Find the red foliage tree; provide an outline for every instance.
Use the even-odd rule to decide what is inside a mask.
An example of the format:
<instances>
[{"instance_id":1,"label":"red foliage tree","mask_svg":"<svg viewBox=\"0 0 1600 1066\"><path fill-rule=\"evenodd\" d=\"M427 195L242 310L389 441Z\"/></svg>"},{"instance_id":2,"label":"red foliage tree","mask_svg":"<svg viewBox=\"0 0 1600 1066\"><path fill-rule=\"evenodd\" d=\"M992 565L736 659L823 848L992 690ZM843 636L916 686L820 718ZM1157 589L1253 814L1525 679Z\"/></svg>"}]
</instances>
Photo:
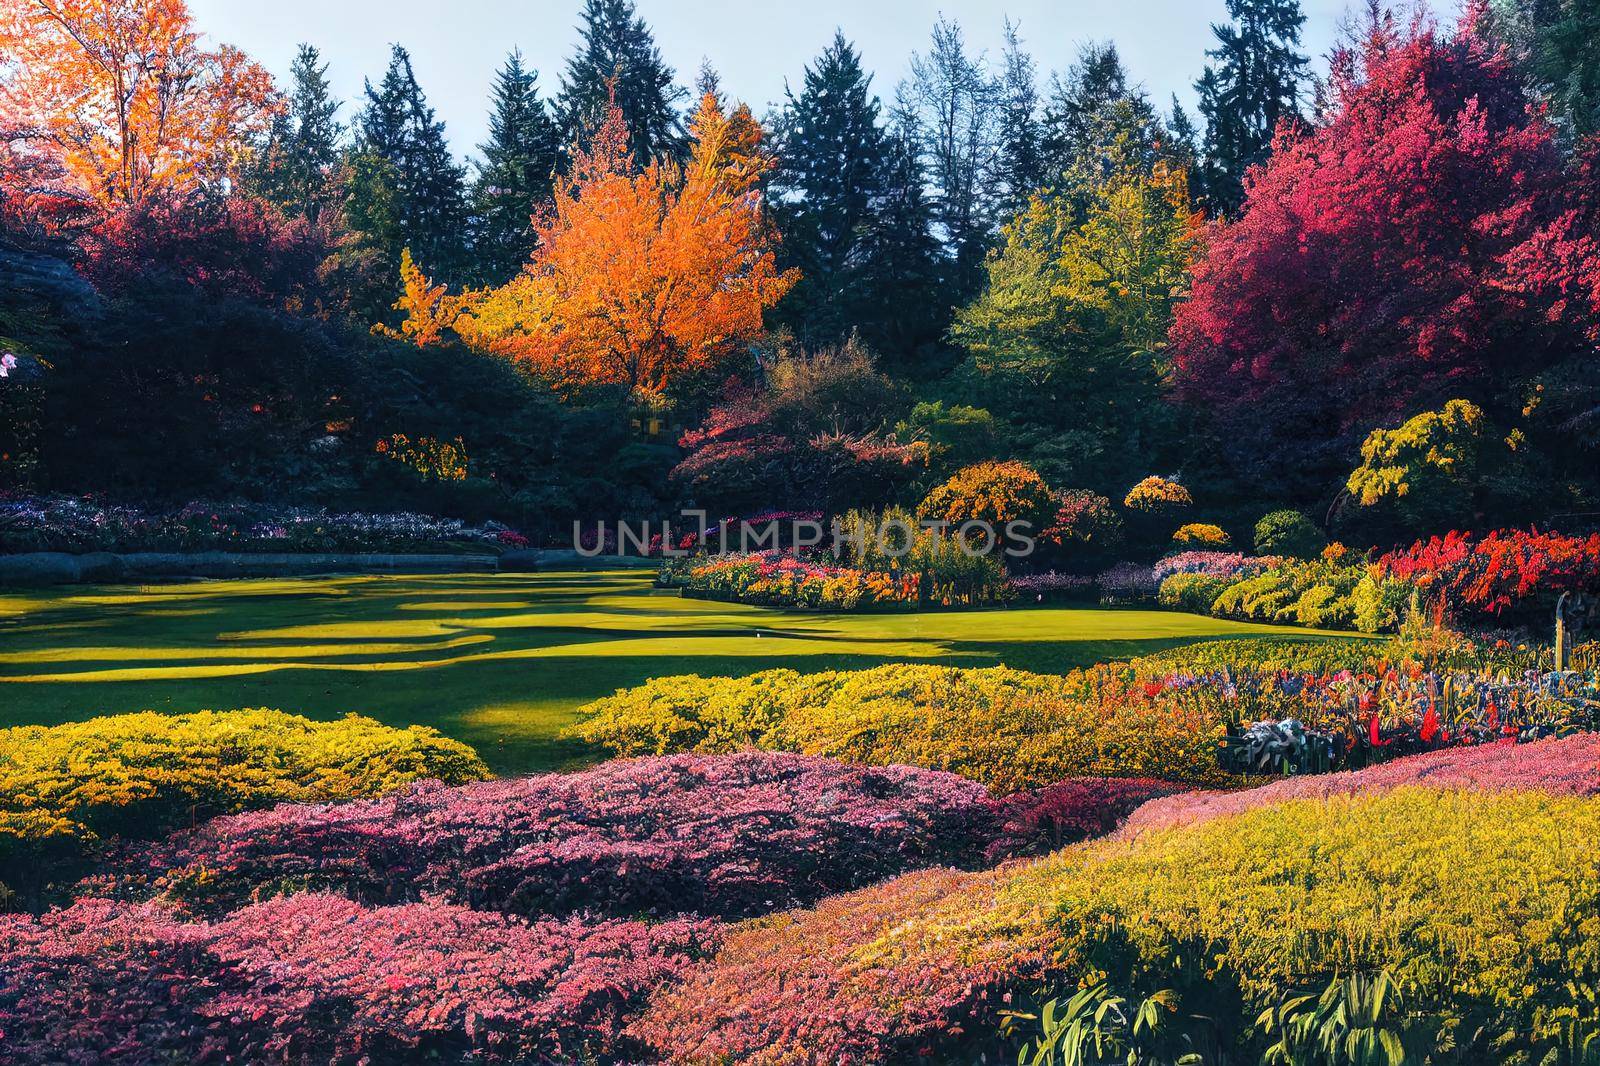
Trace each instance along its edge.
<instances>
[{"instance_id":1,"label":"red foliage tree","mask_svg":"<svg viewBox=\"0 0 1600 1066\"><path fill-rule=\"evenodd\" d=\"M115 295L137 287L174 283L187 284L212 297L233 297L309 313L321 310L328 296L319 279L319 267L332 251L325 232L302 219L286 220L275 208L258 200L238 196L215 202L160 199L109 214L84 236L82 271L100 290Z\"/></svg>"},{"instance_id":2,"label":"red foliage tree","mask_svg":"<svg viewBox=\"0 0 1600 1066\"><path fill-rule=\"evenodd\" d=\"M1180 397L1212 414L1240 473L1315 478L1348 466L1364 434L1450 397L1491 397L1495 384L1536 369L1557 347L1537 330L1544 316L1531 286L1516 279L1517 252L1541 232L1561 184L1562 168L1551 125L1530 107L1506 53L1481 34L1471 12L1452 33L1419 19L1404 29L1377 19L1359 42L1334 57L1331 106L1323 122L1297 140L1284 131L1270 160L1251 174L1243 217L1213 229L1194 271L1193 298L1178 311L1171 335Z\"/></svg>"}]
</instances>

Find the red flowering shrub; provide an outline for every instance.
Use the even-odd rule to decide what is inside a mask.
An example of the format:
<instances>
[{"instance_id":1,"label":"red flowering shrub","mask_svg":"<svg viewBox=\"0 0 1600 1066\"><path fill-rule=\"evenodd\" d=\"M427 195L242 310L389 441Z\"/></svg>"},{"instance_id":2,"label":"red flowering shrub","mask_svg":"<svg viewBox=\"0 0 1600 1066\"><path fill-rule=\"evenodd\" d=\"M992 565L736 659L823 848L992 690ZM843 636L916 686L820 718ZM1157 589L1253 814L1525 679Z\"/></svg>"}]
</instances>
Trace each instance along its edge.
<instances>
[{"instance_id":1,"label":"red flowering shrub","mask_svg":"<svg viewBox=\"0 0 1600 1066\"><path fill-rule=\"evenodd\" d=\"M1493 615L1520 608L1536 598L1550 600L1563 591L1600 592L1600 533L1583 538L1517 530L1495 531L1478 540L1457 531L1384 556L1378 564L1386 575L1412 583L1450 606Z\"/></svg>"},{"instance_id":2,"label":"red flowering shrub","mask_svg":"<svg viewBox=\"0 0 1600 1066\"><path fill-rule=\"evenodd\" d=\"M626 1056L633 1047L621 1037L622 1026L648 993L714 947L717 931L709 922L677 921L655 924L569 920L531 923L433 902L373 910L333 896L300 896L249 907L214 925L182 923L162 908L89 900L45 916L0 918L0 956L7 960L0 986L0 1057L9 1064L241 1061L332 1062L485 1062L576 1061L585 1056Z\"/></svg>"},{"instance_id":3,"label":"red flowering shrub","mask_svg":"<svg viewBox=\"0 0 1600 1066\"><path fill-rule=\"evenodd\" d=\"M1474 748L1459 748L1426 753L1354 771L1289 778L1243 792L1194 792L1157 799L1132 813L1120 833L1124 836L1198 822L1289 800L1384 792L1408 785L1486 790L1525 790L1584 796L1600 794L1600 734L1582 734L1570 738L1522 744L1509 740Z\"/></svg>"},{"instance_id":4,"label":"red flowering shrub","mask_svg":"<svg viewBox=\"0 0 1600 1066\"><path fill-rule=\"evenodd\" d=\"M991 864L1022 856L1046 854L1062 847L1108 833L1141 806L1155 799L1189 791L1183 786L1151 778L1106 779L1102 778L1072 778L1032 792L1018 793L994 802L999 825L997 835L985 853Z\"/></svg>"},{"instance_id":5,"label":"red flowering shrub","mask_svg":"<svg viewBox=\"0 0 1600 1066\"><path fill-rule=\"evenodd\" d=\"M170 869L175 893L199 906L233 905L255 893L334 889L374 903L440 896L469 905L532 915L584 911L609 914L686 913L741 917L799 905L922 866L972 863L991 839L994 822L983 787L950 774L904 767L864 768L789 754L747 753L718 757L681 756L614 762L574 775L555 774L451 788L427 784L378 800L332 805L302 805L224 818L178 838L156 864ZM1053 805L1065 833L1073 830L1064 799ZM1117 817L1082 814L1081 822L1109 826Z\"/></svg>"}]
</instances>

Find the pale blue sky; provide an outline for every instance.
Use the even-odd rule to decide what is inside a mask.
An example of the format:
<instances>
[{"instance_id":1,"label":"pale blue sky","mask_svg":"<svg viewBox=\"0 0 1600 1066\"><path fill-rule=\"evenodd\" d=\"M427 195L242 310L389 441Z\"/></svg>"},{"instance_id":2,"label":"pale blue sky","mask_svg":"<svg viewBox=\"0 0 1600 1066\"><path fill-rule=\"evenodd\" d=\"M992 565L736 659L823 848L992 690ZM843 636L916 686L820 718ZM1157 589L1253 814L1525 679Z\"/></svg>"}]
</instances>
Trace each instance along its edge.
<instances>
[{"instance_id":1,"label":"pale blue sky","mask_svg":"<svg viewBox=\"0 0 1600 1066\"><path fill-rule=\"evenodd\" d=\"M975 49L998 55L1004 16L1015 20L1043 71L1065 68L1086 40L1114 39L1132 73L1162 105L1177 91L1187 107L1211 37L1208 24L1225 16L1224 0L794 0L774 4L756 0L636 0L640 12L653 28L662 51L687 86L706 56L722 74L725 90L761 111L781 97L786 79L797 84L804 66L825 46L837 25L860 46L880 97L890 98L914 50L925 50L930 28L940 13L960 21ZM334 86L346 100L345 118L352 112L364 78L381 76L391 41L411 50L419 79L444 121L458 153L468 155L484 136L488 92L494 71L512 46L521 47L550 95L576 39L577 0L189 0L199 26L217 40L240 45L281 77L301 40L315 44L332 64ZM1306 46L1319 65L1351 0L1301 0L1308 17ZM1436 0L1436 6L1454 12L1456 0Z\"/></svg>"}]
</instances>

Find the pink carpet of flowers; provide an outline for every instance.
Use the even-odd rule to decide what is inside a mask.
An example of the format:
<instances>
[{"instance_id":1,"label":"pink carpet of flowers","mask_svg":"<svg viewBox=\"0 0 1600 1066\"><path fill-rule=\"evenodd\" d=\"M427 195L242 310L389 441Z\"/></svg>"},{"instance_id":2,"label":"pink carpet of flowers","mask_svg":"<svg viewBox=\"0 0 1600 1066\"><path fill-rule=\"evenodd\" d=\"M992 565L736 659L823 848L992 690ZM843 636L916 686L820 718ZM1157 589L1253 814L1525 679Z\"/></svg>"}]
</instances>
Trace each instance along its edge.
<instances>
[{"instance_id":1,"label":"pink carpet of flowers","mask_svg":"<svg viewBox=\"0 0 1600 1066\"><path fill-rule=\"evenodd\" d=\"M9 971L0 986L0 1059L11 1065L264 1061L336 1063L423 1061L490 1063L580 1061L586 1056L631 1057L636 1051L621 1035L623 1022L654 987L678 975L715 945L718 932L710 923L680 920L651 925L571 919L529 922L435 902L375 909L330 896L309 895L255 905L214 924L184 923L160 907L87 900L44 917L0 917L0 951Z\"/></svg>"},{"instance_id":2,"label":"pink carpet of flowers","mask_svg":"<svg viewBox=\"0 0 1600 1066\"><path fill-rule=\"evenodd\" d=\"M717 757L680 756L613 762L582 773L545 775L452 788L426 783L381 799L328 805L291 805L217 820L155 852L153 864L173 870L166 880L176 895L206 912L284 890L334 890L376 904L440 896L466 905L527 915L593 912L621 916L686 913L738 918L803 904L923 866L970 863L996 838L987 790L954 774L903 767L865 768L788 754L749 753ZM1104 824L1099 805L1088 795L1074 801L1088 813L1069 811L1065 799L1051 808L1062 819ZM1127 814L1118 787L1097 802Z\"/></svg>"},{"instance_id":3,"label":"pink carpet of flowers","mask_svg":"<svg viewBox=\"0 0 1600 1066\"><path fill-rule=\"evenodd\" d=\"M1286 801L1383 792L1406 786L1493 791L1524 790L1583 796L1600 794L1600 734L1581 734L1570 738L1522 744L1509 740L1473 748L1457 748L1425 753L1357 771L1289 778L1255 789L1238 792L1193 792L1155 800L1132 813L1119 832L1123 837L1197 822Z\"/></svg>"}]
</instances>

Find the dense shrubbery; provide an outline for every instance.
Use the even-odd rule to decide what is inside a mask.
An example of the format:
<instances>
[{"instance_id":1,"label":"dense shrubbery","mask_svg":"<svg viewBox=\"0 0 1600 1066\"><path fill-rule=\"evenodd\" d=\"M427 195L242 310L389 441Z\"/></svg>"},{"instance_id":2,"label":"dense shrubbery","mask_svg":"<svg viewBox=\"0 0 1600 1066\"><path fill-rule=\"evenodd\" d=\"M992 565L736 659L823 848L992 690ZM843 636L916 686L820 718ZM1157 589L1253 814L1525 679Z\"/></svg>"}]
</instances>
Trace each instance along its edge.
<instances>
[{"instance_id":1,"label":"dense shrubbery","mask_svg":"<svg viewBox=\"0 0 1600 1066\"><path fill-rule=\"evenodd\" d=\"M1600 843L1600 802L1525 792L1480 794L1409 788L1380 795L1282 804L1199 825L1071 849L1030 865L974 875L916 874L731 934L713 961L658 997L634 1032L683 1061L787 1062L801 1055L834 1061L883 1062L995 1049L992 1027L1008 1004L1024 1005L1048 982L1071 986L1094 976L1136 995L1171 988L1184 1010L1214 1019L1204 1035L1250 1062L1271 1038L1252 1026L1258 1014L1292 990L1320 991L1335 974L1388 968L1406 989L1408 1012L1430 1028L1431 1045L1449 1062L1536 1061L1562 1044L1562 1008L1575 1008L1582 1026L1595 1021L1580 995L1600 978L1585 914L1600 904L1600 887L1572 854Z\"/></svg>"},{"instance_id":2,"label":"dense shrubbery","mask_svg":"<svg viewBox=\"0 0 1600 1066\"><path fill-rule=\"evenodd\" d=\"M825 756L863 765L905 764L955 772L1004 793L1040 787L1074 776L1152 777L1201 783L1227 780L1217 767L1215 751L1226 731L1226 700L1173 687L1136 681L1126 667L1099 667L1058 678L1001 668L980 670L897 664L864 671L801 674L788 670L770 671L742 679L687 677L658 679L589 705L575 734L619 755L732 752L751 747Z\"/></svg>"},{"instance_id":3,"label":"dense shrubbery","mask_svg":"<svg viewBox=\"0 0 1600 1066\"><path fill-rule=\"evenodd\" d=\"M348 900L314 895L272 901L238 911L215 924L185 924L160 907L87 900L40 918L0 918L0 954L7 959L7 979L0 987L0 1057L17 1066L68 1062L141 1064L160 1061L525 1063L634 1058L639 1049L622 1035L623 1026L653 988L683 972L716 943L717 930L708 922L682 920L651 924L570 920L527 922L436 902L370 909Z\"/></svg>"},{"instance_id":4,"label":"dense shrubbery","mask_svg":"<svg viewBox=\"0 0 1600 1066\"><path fill-rule=\"evenodd\" d=\"M49 876L69 871L99 843L111 837L150 838L209 817L282 802L318 802L384 794L421 779L460 783L489 777L489 770L470 748L423 726L397 730L357 716L322 724L271 710L182 715L146 714L101 718L53 727L20 727L0 730L0 882L36 891Z\"/></svg>"},{"instance_id":5,"label":"dense shrubbery","mask_svg":"<svg viewBox=\"0 0 1600 1066\"><path fill-rule=\"evenodd\" d=\"M255 505L192 503L177 510L159 511L64 497L0 501L0 551L103 551L372 552L453 550L468 546L478 550L495 550L527 543L518 533L496 524L476 528L463 522L410 514L366 514Z\"/></svg>"},{"instance_id":6,"label":"dense shrubbery","mask_svg":"<svg viewBox=\"0 0 1600 1066\"><path fill-rule=\"evenodd\" d=\"M378 800L321 806L291 806L219 819L157 851L154 863L180 898L209 910L280 891L333 890L374 904L434 898L530 916L587 912L619 917L686 913L735 919L803 904L922 866L970 864L990 846L1007 855L1025 850L1026 827L1036 820L1079 838L1112 825L1132 807L1077 795L1012 804L1003 842L984 788L952 775L900 767L862 769L794 755L751 753L712 758L689 756L615 762L574 775L549 775L447 788L427 783Z\"/></svg>"}]
</instances>

